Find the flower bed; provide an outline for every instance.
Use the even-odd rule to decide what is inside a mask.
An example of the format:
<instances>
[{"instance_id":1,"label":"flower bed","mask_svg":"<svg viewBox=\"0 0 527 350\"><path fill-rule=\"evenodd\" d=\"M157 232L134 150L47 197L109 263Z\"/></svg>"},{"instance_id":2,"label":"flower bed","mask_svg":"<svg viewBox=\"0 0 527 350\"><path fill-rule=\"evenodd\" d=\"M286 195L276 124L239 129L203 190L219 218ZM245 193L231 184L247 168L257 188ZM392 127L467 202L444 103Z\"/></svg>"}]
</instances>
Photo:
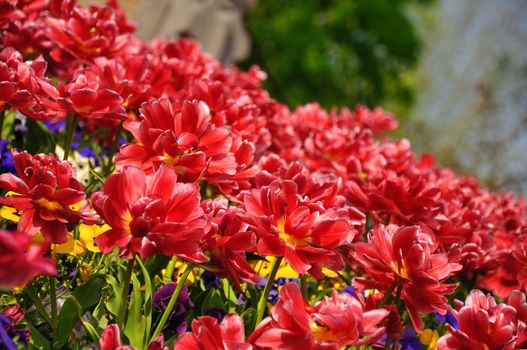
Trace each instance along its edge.
<instances>
[{"instance_id":1,"label":"flower bed","mask_svg":"<svg viewBox=\"0 0 527 350\"><path fill-rule=\"evenodd\" d=\"M134 28L115 3L85 8L70 0L42 1L3 0L1 4L0 98L2 147L0 259L0 283L2 306L0 344L10 350L24 345L44 349L99 347L103 349L331 349L351 348L418 349L513 349L527 346L527 305L524 292L527 285L527 207L524 199L485 190L475 180L436 165L431 155L415 156L407 140L394 140L385 134L399 125L394 117L381 109L356 108L326 111L313 103L292 110L271 98L261 86L266 74L255 67L246 72L221 65L191 40L143 42L134 36Z\"/></svg>"}]
</instances>

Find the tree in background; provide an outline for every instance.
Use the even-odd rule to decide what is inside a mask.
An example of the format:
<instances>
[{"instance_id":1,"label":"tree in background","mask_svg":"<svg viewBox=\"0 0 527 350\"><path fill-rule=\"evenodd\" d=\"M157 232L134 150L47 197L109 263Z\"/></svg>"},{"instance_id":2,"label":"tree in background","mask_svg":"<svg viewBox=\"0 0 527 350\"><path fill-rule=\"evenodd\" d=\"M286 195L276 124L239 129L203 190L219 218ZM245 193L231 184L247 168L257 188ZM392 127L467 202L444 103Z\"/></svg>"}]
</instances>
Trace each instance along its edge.
<instances>
[{"instance_id":1,"label":"tree in background","mask_svg":"<svg viewBox=\"0 0 527 350\"><path fill-rule=\"evenodd\" d=\"M412 80L405 75L417 62L421 46L419 38L410 19L405 11L405 6L411 3L425 3L431 0L279 0L257 2L248 15L248 26L252 36L253 46L251 57L242 65L259 64L268 74L267 88L274 97L293 106L316 100L324 107L350 105L360 103L372 106L380 103L396 112L406 111L413 99Z\"/></svg>"}]
</instances>

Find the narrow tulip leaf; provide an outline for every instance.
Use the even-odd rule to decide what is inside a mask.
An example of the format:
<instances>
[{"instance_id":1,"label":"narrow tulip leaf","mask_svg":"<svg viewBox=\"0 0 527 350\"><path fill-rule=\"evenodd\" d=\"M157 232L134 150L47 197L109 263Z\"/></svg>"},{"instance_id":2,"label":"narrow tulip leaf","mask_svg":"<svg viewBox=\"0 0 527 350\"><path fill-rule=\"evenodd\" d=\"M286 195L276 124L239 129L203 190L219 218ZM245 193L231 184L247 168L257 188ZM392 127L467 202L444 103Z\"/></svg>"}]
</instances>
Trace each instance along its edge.
<instances>
[{"instance_id":1,"label":"narrow tulip leaf","mask_svg":"<svg viewBox=\"0 0 527 350\"><path fill-rule=\"evenodd\" d=\"M65 299L71 301L73 304L77 312L77 316L79 320L80 320L87 332L87 333L91 338L93 342L98 342L98 341L100 337L99 335L93 326L88 322L83 319L83 308L80 303L74 295L69 295L65 297Z\"/></svg>"},{"instance_id":2,"label":"narrow tulip leaf","mask_svg":"<svg viewBox=\"0 0 527 350\"><path fill-rule=\"evenodd\" d=\"M254 329L253 330L253 325L255 322L257 313L255 308L251 308L246 310L241 314L241 317L244 324L245 334L251 334Z\"/></svg>"},{"instance_id":3,"label":"narrow tulip leaf","mask_svg":"<svg viewBox=\"0 0 527 350\"><path fill-rule=\"evenodd\" d=\"M217 289L213 289L207 296L204 301L202 305L202 314L207 310L212 308L216 308L223 309L225 310L226 306L221 294L221 292Z\"/></svg>"},{"instance_id":4,"label":"narrow tulip leaf","mask_svg":"<svg viewBox=\"0 0 527 350\"><path fill-rule=\"evenodd\" d=\"M153 289L151 280L150 275L142 260L137 256L136 259L142 271L144 282L145 283L144 288L144 307L145 327L145 346L149 344L146 343L150 338L151 334L152 316L152 310L153 306L152 302L153 298Z\"/></svg>"},{"instance_id":5,"label":"narrow tulip leaf","mask_svg":"<svg viewBox=\"0 0 527 350\"><path fill-rule=\"evenodd\" d=\"M40 122L27 118L26 122L27 132L24 138L24 144L23 149L32 154L54 152L57 143L55 138L48 128Z\"/></svg>"},{"instance_id":6,"label":"narrow tulip leaf","mask_svg":"<svg viewBox=\"0 0 527 350\"><path fill-rule=\"evenodd\" d=\"M106 275L106 282L111 288L113 292L111 296L108 299L105 304L107 309L112 315L117 316L118 314L121 300L121 296L123 291L123 285L117 281L117 279L111 275Z\"/></svg>"},{"instance_id":7,"label":"narrow tulip leaf","mask_svg":"<svg viewBox=\"0 0 527 350\"><path fill-rule=\"evenodd\" d=\"M30 323L28 323L29 328L31 336L29 340L29 344L28 348L31 350L32 349L45 350L52 350L52 346L50 342L46 337L41 334L39 330Z\"/></svg>"},{"instance_id":8,"label":"narrow tulip leaf","mask_svg":"<svg viewBox=\"0 0 527 350\"><path fill-rule=\"evenodd\" d=\"M222 279L220 283L221 283L224 296L224 297L227 302L229 309L234 306L236 305L237 299L237 294L232 287L228 280L229 279Z\"/></svg>"},{"instance_id":9,"label":"narrow tulip leaf","mask_svg":"<svg viewBox=\"0 0 527 350\"><path fill-rule=\"evenodd\" d=\"M83 315L89 308L97 304L100 298L100 290L105 286L105 281L98 275L94 275L85 283L74 290L71 295L78 301L79 305L78 306L71 298L67 298L62 307L60 312L58 321L59 323L59 336L56 342L58 348L59 348L65 345L69 337L77 319L79 319L79 315ZM78 308L80 306L81 309L79 314Z\"/></svg>"},{"instance_id":10,"label":"narrow tulip leaf","mask_svg":"<svg viewBox=\"0 0 527 350\"><path fill-rule=\"evenodd\" d=\"M133 287L131 295L128 313L124 328L124 335L128 338L130 345L138 349L146 348L144 347L145 338L147 342L149 338L145 337L146 323L146 319L143 313L143 297L141 291L141 285L134 273L132 276L132 283Z\"/></svg>"}]
</instances>

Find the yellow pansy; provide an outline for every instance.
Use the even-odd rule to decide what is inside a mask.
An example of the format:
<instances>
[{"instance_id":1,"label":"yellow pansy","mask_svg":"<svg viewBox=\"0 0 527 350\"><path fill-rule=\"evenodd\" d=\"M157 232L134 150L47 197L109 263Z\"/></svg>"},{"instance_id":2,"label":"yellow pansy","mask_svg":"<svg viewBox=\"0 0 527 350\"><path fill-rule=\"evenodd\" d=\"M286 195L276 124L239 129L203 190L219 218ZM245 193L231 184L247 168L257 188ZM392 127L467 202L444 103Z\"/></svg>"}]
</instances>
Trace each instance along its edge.
<instances>
[{"instance_id":1,"label":"yellow pansy","mask_svg":"<svg viewBox=\"0 0 527 350\"><path fill-rule=\"evenodd\" d=\"M105 232L111 229L110 225L105 224L101 226L96 225L92 225L80 224L79 227L79 239L84 245L88 251L93 252L100 252L99 248L95 244L95 238Z\"/></svg>"},{"instance_id":2,"label":"yellow pansy","mask_svg":"<svg viewBox=\"0 0 527 350\"><path fill-rule=\"evenodd\" d=\"M0 209L0 217L7 220L18 223L20 219L20 214L15 208L4 206L3 205Z\"/></svg>"},{"instance_id":3,"label":"yellow pansy","mask_svg":"<svg viewBox=\"0 0 527 350\"><path fill-rule=\"evenodd\" d=\"M87 281L91 274L91 265L86 263L83 263L79 269L79 274L81 278L82 281Z\"/></svg>"},{"instance_id":4,"label":"yellow pansy","mask_svg":"<svg viewBox=\"0 0 527 350\"><path fill-rule=\"evenodd\" d=\"M420 342L424 345L428 345L428 349L433 350L437 350L437 342L439 338L438 332L435 330L429 329L425 329L419 336L419 338Z\"/></svg>"},{"instance_id":5,"label":"yellow pansy","mask_svg":"<svg viewBox=\"0 0 527 350\"><path fill-rule=\"evenodd\" d=\"M19 212L14 208L6 206L2 206L1 208L0 206L0 217L7 220L18 223L19 222L21 213ZM8 191L5 195L5 197L11 197L15 195L17 195L18 194L12 191Z\"/></svg>"},{"instance_id":6,"label":"yellow pansy","mask_svg":"<svg viewBox=\"0 0 527 350\"><path fill-rule=\"evenodd\" d=\"M260 276L265 278L270 274L272 266L272 262L265 260L251 260L249 262L251 266ZM299 274L286 262L283 259L282 261L276 275L275 279L282 278L298 278Z\"/></svg>"},{"instance_id":7,"label":"yellow pansy","mask_svg":"<svg viewBox=\"0 0 527 350\"><path fill-rule=\"evenodd\" d=\"M51 246L52 252L55 254L68 254L74 256L83 256L87 251L94 252L100 252L99 248L95 246L95 238L111 228L106 224L102 226L94 225L79 224L79 238L75 240L72 233L68 233L68 239L66 243Z\"/></svg>"},{"instance_id":8,"label":"yellow pansy","mask_svg":"<svg viewBox=\"0 0 527 350\"><path fill-rule=\"evenodd\" d=\"M68 254L74 256L83 256L85 252L84 246L77 240L75 240L72 234L68 232L67 240L65 243L59 244L51 244L51 250L53 254ZM36 234L40 236L40 233Z\"/></svg>"},{"instance_id":9,"label":"yellow pansy","mask_svg":"<svg viewBox=\"0 0 527 350\"><path fill-rule=\"evenodd\" d=\"M174 274L176 277L176 281L174 282L178 282L181 277L186 269L187 268L187 264L185 261L177 260L174 266ZM189 274L185 282L188 285L193 284L196 278L196 269L193 269ZM166 275L166 271L164 268L162 271L162 275Z\"/></svg>"}]
</instances>

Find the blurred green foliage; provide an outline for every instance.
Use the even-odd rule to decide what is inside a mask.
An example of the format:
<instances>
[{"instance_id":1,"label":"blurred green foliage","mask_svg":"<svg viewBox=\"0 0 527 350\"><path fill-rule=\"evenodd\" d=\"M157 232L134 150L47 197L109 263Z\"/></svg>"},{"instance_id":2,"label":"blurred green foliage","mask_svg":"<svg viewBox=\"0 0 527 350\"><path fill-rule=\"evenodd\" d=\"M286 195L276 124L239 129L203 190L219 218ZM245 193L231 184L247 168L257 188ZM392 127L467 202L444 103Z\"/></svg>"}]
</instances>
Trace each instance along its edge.
<instances>
[{"instance_id":1,"label":"blurred green foliage","mask_svg":"<svg viewBox=\"0 0 527 350\"><path fill-rule=\"evenodd\" d=\"M257 64L269 74L266 86L272 96L292 107L315 100L325 107L361 104L371 106L381 104L396 108L395 112L405 111L411 104L413 99L412 82L410 71L417 61L421 47L418 35L405 10L408 5L423 4L431 0L259 0L249 14L247 23L252 36L253 44L251 56L243 65Z\"/></svg>"}]
</instances>

